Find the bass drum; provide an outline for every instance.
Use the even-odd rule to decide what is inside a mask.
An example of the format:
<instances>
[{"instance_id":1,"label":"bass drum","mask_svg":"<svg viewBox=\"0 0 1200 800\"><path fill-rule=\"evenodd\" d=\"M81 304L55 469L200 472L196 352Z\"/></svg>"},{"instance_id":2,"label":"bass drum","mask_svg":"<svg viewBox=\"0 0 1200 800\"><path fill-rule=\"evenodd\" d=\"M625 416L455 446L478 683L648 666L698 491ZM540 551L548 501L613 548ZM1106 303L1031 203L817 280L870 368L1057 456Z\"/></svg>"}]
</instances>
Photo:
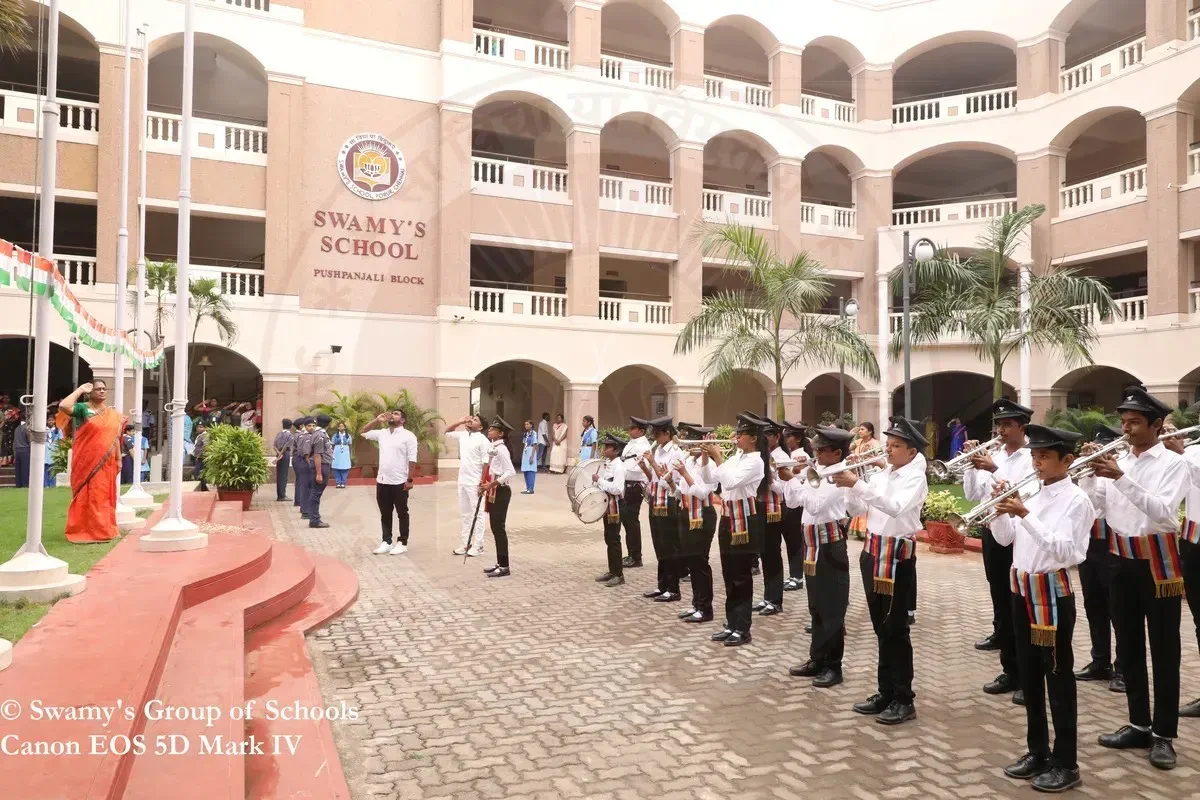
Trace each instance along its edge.
<instances>
[{"instance_id":1,"label":"bass drum","mask_svg":"<svg viewBox=\"0 0 1200 800\"><path fill-rule=\"evenodd\" d=\"M573 509L579 519L586 524L591 524L602 520L607 512L608 504L608 495L597 487L590 486L583 489L578 495L574 504Z\"/></svg>"},{"instance_id":2,"label":"bass drum","mask_svg":"<svg viewBox=\"0 0 1200 800\"><path fill-rule=\"evenodd\" d=\"M588 459L577 464L568 475L566 486L567 497L573 508L575 504L577 495L584 489L593 486L592 475L599 473L604 464L604 459Z\"/></svg>"}]
</instances>

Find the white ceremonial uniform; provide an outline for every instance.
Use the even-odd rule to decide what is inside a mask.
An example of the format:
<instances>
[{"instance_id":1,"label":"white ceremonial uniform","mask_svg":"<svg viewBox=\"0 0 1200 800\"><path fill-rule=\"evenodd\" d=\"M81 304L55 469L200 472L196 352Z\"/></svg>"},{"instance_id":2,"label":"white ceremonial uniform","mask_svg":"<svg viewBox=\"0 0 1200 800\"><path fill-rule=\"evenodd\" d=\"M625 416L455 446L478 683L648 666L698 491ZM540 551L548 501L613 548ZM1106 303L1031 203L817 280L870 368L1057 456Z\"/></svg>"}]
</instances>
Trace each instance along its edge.
<instances>
[{"instance_id":1,"label":"white ceremonial uniform","mask_svg":"<svg viewBox=\"0 0 1200 800\"><path fill-rule=\"evenodd\" d=\"M1023 518L1000 514L992 525L993 537L1003 546L1013 545L1013 566L1020 571L1030 573L1051 573L1077 565L1083 561L1086 557L1094 515L1094 510L1088 496L1067 477L1041 489L1038 493L1024 502L1029 513Z\"/></svg>"},{"instance_id":2,"label":"white ceremonial uniform","mask_svg":"<svg viewBox=\"0 0 1200 800\"><path fill-rule=\"evenodd\" d=\"M599 479L595 482L596 486L607 494L622 498L624 495L627 476L626 464L620 458L606 459L604 468L599 472Z\"/></svg>"},{"instance_id":3,"label":"white ceremonial uniform","mask_svg":"<svg viewBox=\"0 0 1200 800\"><path fill-rule=\"evenodd\" d=\"M1081 480L1079 484L1092 501L1098 515L1103 516L1116 534L1126 537L1135 537L1149 534L1174 532L1178 529L1177 512L1191 484L1189 467L1184 458L1169 450L1160 442L1136 458L1130 450L1116 462L1124 474L1119 480L1093 477Z\"/></svg>"},{"instance_id":4,"label":"white ceremonial uniform","mask_svg":"<svg viewBox=\"0 0 1200 800\"><path fill-rule=\"evenodd\" d=\"M787 491L787 505L791 508L804 507L804 524L809 525L818 525L823 523L843 521L848 516L847 507L847 494L849 490L840 487L824 479L818 488L812 488L804 478L794 478L785 484ZM831 466L818 468L824 471L833 470L845 466L846 462L842 461Z\"/></svg>"},{"instance_id":5,"label":"white ceremonial uniform","mask_svg":"<svg viewBox=\"0 0 1200 800\"><path fill-rule=\"evenodd\" d=\"M623 449L621 460L625 462L627 468L624 473L626 481L637 482L645 485L649 480L643 470L636 466L638 459L652 448L652 445L645 435L630 440Z\"/></svg>"},{"instance_id":6,"label":"white ceremonial uniform","mask_svg":"<svg viewBox=\"0 0 1200 800\"><path fill-rule=\"evenodd\" d=\"M448 438L456 442L459 448L459 467L457 485L458 506L461 516L460 549L465 548L470 540L473 552L482 552L484 545L485 515L480 505L478 516L476 510L480 496L478 490L482 475L483 466L489 459L488 452L492 444L485 435L479 432L453 431L446 434ZM472 523L474 518L475 524L472 530Z\"/></svg>"},{"instance_id":7,"label":"white ceremonial uniform","mask_svg":"<svg viewBox=\"0 0 1200 800\"><path fill-rule=\"evenodd\" d=\"M676 488L674 495L682 504L684 496L694 497L707 501L710 494L715 490L716 482L716 468L711 459L701 466L703 456L699 457L688 455L683 462L684 467L689 474L693 482L690 487L677 471L674 476Z\"/></svg>"},{"instance_id":8,"label":"white ceremonial uniform","mask_svg":"<svg viewBox=\"0 0 1200 800\"><path fill-rule=\"evenodd\" d=\"M1007 481L1011 485L1034 473L1030 448L1022 447L1010 455L1003 446L999 451L993 453L991 457L997 468L994 473L968 466L963 475L964 496L968 500L981 502L991 498L993 488L999 480Z\"/></svg>"},{"instance_id":9,"label":"white ceremonial uniform","mask_svg":"<svg viewBox=\"0 0 1200 800\"><path fill-rule=\"evenodd\" d=\"M1185 517L1188 524L1186 529L1194 537L1200 534L1200 446L1186 447L1183 458L1188 467L1190 482L1186 496ZM1184 538L1195 543L1195 539L1189 539L1186 533Z\"/></svg>"},{"instance_id":10,"label":"white ceremonial uniform","mask_svg":"<svg viewBox=\"0 0 1200 800\"><path fill-rule=\"evenodd\" d=\"M516 472L507 443L503 439L496 442L490 442L485 454L487 459L492 480L503 486L507 485Z\"/></svg>"},{"instance_id":11,"label":"white ceremonial uniform","mask_svg":"<svg viewBox=\"0 0 1200 800\"><path fill-rule=\"evenodd\" d=\"M860 480L847 491L846 500L848 513L855 517L866 513L868 531L877 535L913 538L916 532L923 528L920 515L928 490L926 475L926 458L919 452L911 462L898 470L891 464L884 470L871 477L868 481Z\"/></svg>"},{"instance_id":12,"label":"white ceremonial uniform","mask_svg":"<svg viewBox=\"0 0 1200 800\"><path fill-rule=\"evenodd\" d=\"M647 491L655 490L660 483L667 486L667 496L671 497L673 493L670 488L669 479L674 466L683 461L684 453L674 442L669 442L664 446L657 447L654 452L653 461L660 468L667 468L667 473L661 478L655 477Z\"/></svg>"},{"instance_id":13,"label":"white ceremonial uniform","mask_svg":"<svg viewBox=\"0 0 1200 800\"><path fill-rule=\"evenodd\" d=\"M764 475L764 465L761 456L757 451L747 453L739 452L716 468L716 477L722 491L722 499L726 502L756 497L759 485Z\"/></svg>"}]
</instances>

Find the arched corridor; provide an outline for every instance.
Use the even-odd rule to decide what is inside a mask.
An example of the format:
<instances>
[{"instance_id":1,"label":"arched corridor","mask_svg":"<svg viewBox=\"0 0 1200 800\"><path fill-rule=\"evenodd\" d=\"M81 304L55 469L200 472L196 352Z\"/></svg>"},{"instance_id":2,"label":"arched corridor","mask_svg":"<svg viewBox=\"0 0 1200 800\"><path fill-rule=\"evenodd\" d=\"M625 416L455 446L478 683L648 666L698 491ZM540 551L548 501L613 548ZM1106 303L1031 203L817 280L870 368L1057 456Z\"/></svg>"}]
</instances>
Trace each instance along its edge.
<instances>
[{"instance_id":1,"label":"arched corridor","mask_svg":"<svg viewBox=\"0 0 1200 800\"><path fill-rule=\"evenodd\" d=\"M906 409L903 382L893 390L892 414L905 416L919 423L925 423L921 430L927 431L930 421L936 434L935 450L938 458L947 457L949 452L948 425L951 419L958 418L967 426L969 437L982 441L991 438L992 423L990 409L994 401L993 377L977 373L959 372L941 372L912 379L913 404L910 410ZM1002 395L1017 399L1017 390L1005 382L1002 386Z\"/></svg>"}]
</instances>

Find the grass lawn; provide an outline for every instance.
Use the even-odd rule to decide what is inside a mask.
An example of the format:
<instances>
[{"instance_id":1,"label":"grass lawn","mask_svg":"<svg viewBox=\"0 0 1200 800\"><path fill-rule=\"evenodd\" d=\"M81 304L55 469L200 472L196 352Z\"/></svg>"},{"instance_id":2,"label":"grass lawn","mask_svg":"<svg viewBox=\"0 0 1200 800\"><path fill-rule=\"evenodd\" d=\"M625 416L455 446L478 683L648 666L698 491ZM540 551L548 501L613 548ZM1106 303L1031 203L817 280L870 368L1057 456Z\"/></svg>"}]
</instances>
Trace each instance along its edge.
<instances>
[{"instance_id":1,"label":"grass lawn","mask_svg":"<svg viewBox=\"0 0 1200 800\"><path fill-rule=\"evenodd\" d=\"M959 513L963 513L973 508L977 502L965 500L962 484L930 484L929 489L930 492L939 491L948 491L957 498L958 503Z\"/></svg>"}]
</instances>

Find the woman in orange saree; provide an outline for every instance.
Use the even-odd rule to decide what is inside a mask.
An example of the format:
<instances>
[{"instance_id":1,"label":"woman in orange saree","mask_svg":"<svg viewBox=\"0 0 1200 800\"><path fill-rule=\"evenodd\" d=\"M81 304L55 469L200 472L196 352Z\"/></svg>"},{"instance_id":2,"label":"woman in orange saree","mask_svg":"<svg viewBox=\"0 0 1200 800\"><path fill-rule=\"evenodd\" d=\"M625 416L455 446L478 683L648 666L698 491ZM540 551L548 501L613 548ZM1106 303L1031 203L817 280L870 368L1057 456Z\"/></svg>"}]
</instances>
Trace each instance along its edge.
<instances>
[{"instance_id":1,"label":"woman in orange saree","mask_svg":"<svg viewBox=\"0 0 1200 800\"><path fill-rule=\"evenodd\" d=\"M115 514L117 499L117 482L121 461L119 442L125 419L115 410L106 406L107 386L105 381L97 380L93 383L85 383L60 403L55 424L67 435L72 435L70 479L73 497L69 508L65 533L68 541L75 543L91 543L111 541L119 535Z\"/></svg>"}]
</instances>

